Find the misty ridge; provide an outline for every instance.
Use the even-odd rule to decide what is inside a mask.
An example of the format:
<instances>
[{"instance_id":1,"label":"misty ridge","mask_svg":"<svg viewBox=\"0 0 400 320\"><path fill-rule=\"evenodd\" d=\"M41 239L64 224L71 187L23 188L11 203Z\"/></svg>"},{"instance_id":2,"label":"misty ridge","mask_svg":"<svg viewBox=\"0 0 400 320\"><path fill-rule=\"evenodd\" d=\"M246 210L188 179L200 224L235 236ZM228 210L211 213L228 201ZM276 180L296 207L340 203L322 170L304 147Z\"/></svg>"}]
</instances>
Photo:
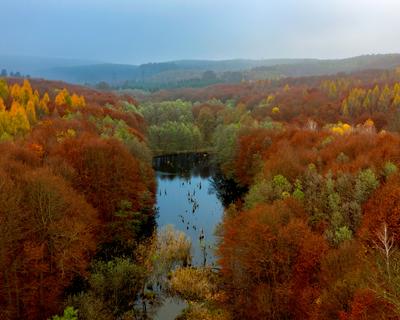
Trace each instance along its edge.
<instances>
[{"instance_id":1,"label":"misty ridge","mask_svg":"<svg viewBox=\"0 0 400 320\"><path fill-rule=\"evenodd\" d=\"M400 65L400 54L374 54L342 59L278 59L252 60L240 59L215 61L217 60L184 60L156 63L148 63L140 65L129 65L80 60L0 55L0 69L13 71L33 77L64 81L79 84L85 84L101 88L128 89L145 89L150 90L185 87L203 87L209 85L221 83L239 83L243 81L252 81L266 79L279 79L287 77L296 77L330 75L341 73L348 73L365 70L388 70Z\"/></svg>"}]
</instances>

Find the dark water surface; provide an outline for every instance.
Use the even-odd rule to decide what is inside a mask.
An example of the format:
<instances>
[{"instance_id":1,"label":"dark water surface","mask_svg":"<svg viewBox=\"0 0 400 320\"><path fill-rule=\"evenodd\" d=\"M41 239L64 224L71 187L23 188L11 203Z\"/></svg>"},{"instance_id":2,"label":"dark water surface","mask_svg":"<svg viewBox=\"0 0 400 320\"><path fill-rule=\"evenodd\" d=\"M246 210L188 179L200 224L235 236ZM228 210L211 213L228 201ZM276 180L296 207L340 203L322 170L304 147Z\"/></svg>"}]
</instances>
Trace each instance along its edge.
<instances>
[{"instance_id":1,"label":"dark water surface","mask_svg":"<svg viewBox=\"0 0 400 320\"><path fill-rule=\"evenodd\" d=\"M221 221L223 212L223 205L218 197L218 193L215 187L213 178L217 173L216 169L209 164L208 154L187 154L183 155L177 155L160 157L154 159L154 166L156 170L158 187L157 192L157 205L158 213L157 222L158 228L169 224L174 225L175 229L185 232L191 238L192 246L193 264L198 266L201 265L214 265L216 261L214 253L215 238L214 234L215 228Z\"/></svg>"},{"instance_id":2,"label":"dark water surface","mask_svg":"<svg viewBox=\"0 0 400 320\"><path fill-rule=\"evenodd\" d=\"M204 265L216 266L216 258L214 252L216 241L214 233L217 226L221 222L224 208L243 192L233 181L225 179L216 167L212 165L207 154L183 154L158 157L153 159L153 165L157 175L157 207L158 211L157 222L158 228L168 225L173 225L175 229L183 231L190 237L192 244L193 265L200 266ZM166 320L174 319L187 306L183 301L168 299L157 312L155 319Z\"/></svg>"}]
</instances>

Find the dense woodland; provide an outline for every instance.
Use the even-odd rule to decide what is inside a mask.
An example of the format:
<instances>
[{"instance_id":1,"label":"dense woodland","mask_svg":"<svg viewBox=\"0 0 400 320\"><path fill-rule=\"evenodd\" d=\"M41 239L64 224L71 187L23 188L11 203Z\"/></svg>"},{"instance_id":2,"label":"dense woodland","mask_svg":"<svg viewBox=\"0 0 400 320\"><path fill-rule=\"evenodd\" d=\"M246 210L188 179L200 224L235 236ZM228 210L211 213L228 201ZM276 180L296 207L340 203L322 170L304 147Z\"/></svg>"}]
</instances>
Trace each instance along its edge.
<instances>
[{"instance_id":1,"label":"dense woodland","mask_svg":"<svg viewBox=\"0 0 400 320\"><path fill-rule=\"evenodd\" d=\"M371 71L327 77L295 78L276 81L261 81L231 86L215 86L202 89L189 89L155 93L146 103L150 105L145 116L154 125L154 114L162 114L158 128L171 121L179 121L170 109L173 102L176 111L188 108L189 102L171 99L179 98L192 103L192 115L182 117L180 122L193 124L201 133L201 145L209 147L227 177L233 178L248 190L246 195L229 206L219 231L220 239L218 252L220 268L217 289L210 283L210 297L185 295L192 301L185 317L191 319L399 319L399 298L398 206L400 194L396 193L400 182L398 174L399 161L400 69L389 71ZM186 150L185 146L168 145L176 151ZM187 287L197 288L195 276ZM153 109L166 110L152 114Z\"/></svg>"},{"instance_id":2,"label":"dense woodland","mask_svg":"<svg viewBox=\"0 0 400 320\"><path fill-rule=\"evenodd\" d=\"M0 242L0 318L17 319L148 319L164 295L177 296L189 303L180 319L398 319L400 315L400 212L400 69L385 71L368 71L345 75L256 81L232 85L218 85L205 88L162 91L148 96L139 103L131 97L102 92L58 82L12 79L0 80ZM155 181L151 163L152 155L184 152L208 151L228 179L233 179L248 192L227 207L218 234L218 269L190 267L190 243L183 234L168 228L154 233L154 215Z\"/></svg>"},{"instance_id":3,"label":"dense woodland","mask_svg":"<svg viewBox=\"0 0 400 320\"><path fill-rule=\"evenodd\" d=\"M147 304L155 304L157 295L150 288L163 267L170 268L184 258L186 239L172 230L166 230L156 238L152 236L154 225L154 200L155 184L151 161L151 154L145 139L143 118L134 112L136 102L132 99L120 100L115 96L61 83L22 80L0 80L0 130L1 134L0 211L0 319L46 319L59 312L67 305L66 313L72 316L79 310L79 319L145 318ZM168 248L175 244L184 251L181 256L172 256Z\"/></svg>"}]
</instances>

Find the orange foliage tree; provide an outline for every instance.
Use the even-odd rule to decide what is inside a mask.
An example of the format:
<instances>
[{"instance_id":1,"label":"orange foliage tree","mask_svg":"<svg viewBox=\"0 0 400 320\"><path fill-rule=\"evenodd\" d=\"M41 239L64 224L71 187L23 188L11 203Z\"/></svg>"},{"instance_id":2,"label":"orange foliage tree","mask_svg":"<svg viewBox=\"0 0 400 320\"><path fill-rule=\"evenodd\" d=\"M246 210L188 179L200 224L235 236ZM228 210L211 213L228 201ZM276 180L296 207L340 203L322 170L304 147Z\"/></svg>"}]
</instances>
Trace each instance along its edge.
<instances>
[{"instance_id":1,"label":"orange foliage tree","mask_svg":"<svg viewBox=\"0 0 400 320\"><path fill-rule=\"evenodd\" d=\"M320 260L327 248L324 239L310 230L304 221L304 212L295 200L287 200L283 202L276 202L272 205L263 205L224 220L222 241L218 253L220 257L221 272L225 283L225 291L228 296L229 306L236 318L257 319L278 319L294 317L301 318L307 318L311 310L311 306L319 291L315 276L318 271Z\"/></svg>"},{"instance_id":2,"label":"orange foliage tree","mask_svg":"<svg viewBox=\"0 0 400 320\"><path fill-rule=\"evenodd\" d=\"M80 137L73 137L64 139L56 150L56 155L62 157L74 170L74 174L72 180L72 184L76 190L84 194L88 202L96 208L100 214L102 221L107 223L121 220L117 213L129 209L130 213L141 212L150 215L152 211L153 205L154 183L150 180L147 184L142 178L139 163L123 146L119 141L112 139L102 139L95 136L83 135ZM114 235L119 234L115 230L111 233Z\"/></svg>"},{"instance_id":3,"label":"orange foliage tree","mask_svg":"<svg viewBox=\"0 0 400 320\"><path fill-rule=\"evenodd\" d=\"M2 180L1 188L0 233L1 252L0 257L0 303L4 317L12 319L16 318L33 319L46 318L58 311L63 291L75 276L84 274L91 257L96 247L96 239L95 235L99 226L96 211L60 177L56 177L46 168L36 168L28 167L21 162L10 159L3 159L1 172Z\"/></svg>"},{"instance_id":4,"label":"orange foliage tree","mask_svg":"<svg viewBox=\"0 0 400 320\"><path fill-rule=\"evenodd\" d=\"M382 228L384 224L386 224L390 233L393 234L395 242L399 244L400 238L400 184L398 176L394 176L386 183L374 193L364 207L364 216L362 225L359 232L360 237L371 244L375 241L377 234Z\"/></svg>"}]
</instances>

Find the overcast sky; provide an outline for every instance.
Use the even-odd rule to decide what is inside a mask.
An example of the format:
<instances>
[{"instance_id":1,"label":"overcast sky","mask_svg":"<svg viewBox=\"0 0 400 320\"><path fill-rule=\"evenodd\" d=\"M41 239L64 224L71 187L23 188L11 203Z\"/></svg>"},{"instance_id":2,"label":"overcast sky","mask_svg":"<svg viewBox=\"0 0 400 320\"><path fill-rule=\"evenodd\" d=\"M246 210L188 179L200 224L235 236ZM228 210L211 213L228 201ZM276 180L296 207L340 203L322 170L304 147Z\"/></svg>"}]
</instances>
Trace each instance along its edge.
<instances>
[{"instance_id":1,"label":"overcast sky","mask_svg":"<svg viewBox=\"0 0 400 320\"><path fill-rule=\"evenodd\" d=\"M400 0L107 0L0 0L2 32L0 39L0 53L41 56L73 58L132 64L181 59L279 58L339 58L372 53L389 53L400 52Z\"/></svg>"}]
</instances>

